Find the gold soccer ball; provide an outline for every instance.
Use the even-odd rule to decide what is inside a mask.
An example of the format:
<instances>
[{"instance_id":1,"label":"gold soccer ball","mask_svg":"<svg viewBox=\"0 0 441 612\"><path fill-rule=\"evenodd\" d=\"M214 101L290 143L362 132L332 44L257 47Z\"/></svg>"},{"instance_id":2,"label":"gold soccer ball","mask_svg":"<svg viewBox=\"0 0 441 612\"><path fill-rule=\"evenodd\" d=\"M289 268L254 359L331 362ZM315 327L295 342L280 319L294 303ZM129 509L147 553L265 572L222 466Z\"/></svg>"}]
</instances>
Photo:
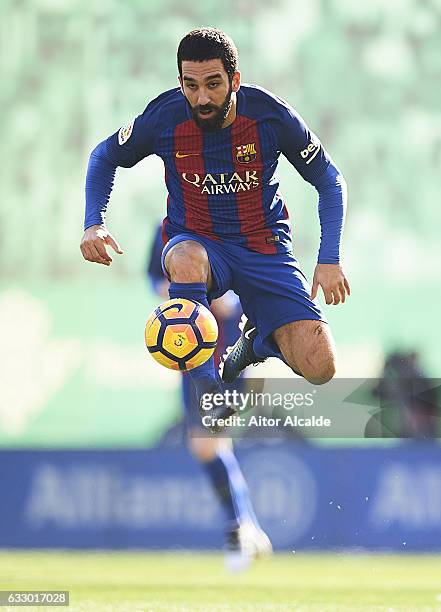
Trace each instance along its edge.
<instances>
[{"instance_id":1,"label":"gold soccer ball","mask_svg":"<svg viewBox=\"0 0 441 612\"><path fill-rule=\"evenodd\" d=\"M215 350L218 337L218 328L216 320L211 312L203 305L196 301L180 298L165 301L152 312L147 321L145 331L145 340L147 348L154 359L166 368L183 371L190 370L201 365L211 357Z\"/></svg>"}]
</instances>

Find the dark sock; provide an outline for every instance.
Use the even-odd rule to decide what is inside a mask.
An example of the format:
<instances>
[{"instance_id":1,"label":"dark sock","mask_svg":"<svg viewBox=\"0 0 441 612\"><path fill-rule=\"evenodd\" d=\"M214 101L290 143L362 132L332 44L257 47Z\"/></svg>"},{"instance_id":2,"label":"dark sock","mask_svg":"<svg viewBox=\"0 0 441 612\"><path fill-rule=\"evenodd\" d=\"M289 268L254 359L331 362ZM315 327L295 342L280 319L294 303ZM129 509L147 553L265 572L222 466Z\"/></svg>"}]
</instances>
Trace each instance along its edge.
<instances>
[{"instance_id":1,"label":"dark sock","mask_svg":"<svg viewBox=\"0 0 441 612\"><path fill-rule=\"evenodd\" d=\"M214 393L222 390L221 388L218 375L215 368L213 356L201 365L193 369L188 372L195 386L198 398L205 393ZM183 298L196 301L209 308L207 296L207 287L205 283L181 283L171 282L169 289L169 295L171 299L176 298Z\"/></svg>"}]
</instances>

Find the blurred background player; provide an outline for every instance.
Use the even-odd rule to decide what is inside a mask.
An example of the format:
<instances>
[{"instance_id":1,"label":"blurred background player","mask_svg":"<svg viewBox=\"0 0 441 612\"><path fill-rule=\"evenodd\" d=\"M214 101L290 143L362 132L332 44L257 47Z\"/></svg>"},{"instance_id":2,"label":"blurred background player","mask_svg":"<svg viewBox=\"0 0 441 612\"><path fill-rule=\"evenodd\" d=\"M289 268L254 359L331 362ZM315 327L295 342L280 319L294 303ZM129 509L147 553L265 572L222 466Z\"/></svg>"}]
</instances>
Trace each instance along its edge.
<instances>
[{"instance_id":1,"label":"blurred background player","mask_svg":"<svg viewBox=\"0 0 441 612\"><path fill-rule=\"evenodd\" d=\"M377 383L373 390L373 395L379 402L380 408L371 418L366 427L366 437L381 438L417 438L423 440L437 437L439 433L438 429L439 417L439 391L437 382L426 373L422 358L418 350L395 350L385 357L383 368Z\"/></svg>"},{"instance_id":2,"label":"blurred background player","mask_svg":"<svg viewBox=\"0 0 441 612\"><path fill-rule=\"evenodd\" d=\"M181 374L185 430L187 446L206 473L225 514L226 564L231 571L245 570L253 559L271 552L272 548L268 538L259 525L253 509L245 479L232 448L231 439L208 437L202 425L196 389L187 371ZM233 292L229 291L210 305L219 327L219 337L214 357L216 368L226 347L235 343L239 335L238 323L242 314L239 300ZM156 294L165 301L168 297L169 281L165 278L161 264L161 256L163 248L161 226L159 226L154 236L147 263L147 275Z\"/></svg>"}]
</instances>

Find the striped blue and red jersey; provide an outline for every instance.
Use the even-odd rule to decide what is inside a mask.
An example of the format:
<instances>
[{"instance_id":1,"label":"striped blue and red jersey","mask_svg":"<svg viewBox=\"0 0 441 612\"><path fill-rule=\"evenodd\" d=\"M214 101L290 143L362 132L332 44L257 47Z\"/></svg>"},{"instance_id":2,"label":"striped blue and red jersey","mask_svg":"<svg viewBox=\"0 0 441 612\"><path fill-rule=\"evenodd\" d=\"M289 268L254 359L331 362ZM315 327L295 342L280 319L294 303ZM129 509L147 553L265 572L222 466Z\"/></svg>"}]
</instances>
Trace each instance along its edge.
<instances>
[{"instance_id":1,"label":"striped blue and red jersey","mask_svg":"<svg viewBox=\"0 0 441 612\"><path fill-rule=\"evenodd\" d=\"M335 263L339 261L340 240L345 208L344 181L315 134L309 130L302 118L286 102L261 87L242 84L237 94L237 115L231 126L211 132L200 129L192 118L190 106L178 87L160 95L147 106L143 113L99 145L92 154L86 184L86 227L102 223L110 193L103 182L100 187L99 174L106 164L110 172L118 166L132 167L148 155L155 154L163 159L168 193L167 214L163 224L163 237L165 241L179 234L188 232L226 243L233 243L261 253L287 252L292 250L291 230L288 212L279 188L277 169L279 156L283 154L305 180L317 188L322 202L319 208L322 231L322 242L318 259L323 263Z\"/></svg>"}]
</instances>

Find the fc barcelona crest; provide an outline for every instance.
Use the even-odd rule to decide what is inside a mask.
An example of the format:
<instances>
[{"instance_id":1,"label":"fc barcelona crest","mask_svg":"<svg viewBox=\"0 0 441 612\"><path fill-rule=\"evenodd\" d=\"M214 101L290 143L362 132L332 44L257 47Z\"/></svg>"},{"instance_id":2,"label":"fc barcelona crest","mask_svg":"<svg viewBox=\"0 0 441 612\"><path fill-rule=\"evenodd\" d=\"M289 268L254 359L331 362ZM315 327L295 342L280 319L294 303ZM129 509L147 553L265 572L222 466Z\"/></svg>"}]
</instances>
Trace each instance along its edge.
<instances>
[{"instance_id":1,"label":"fc barcelona crest","mask_svg":"<svg viewBox=\"0 0 441 612\"><path fill-rule=\"evenodd\" d=\"M257 155L256 147L254 142L249 144L244 145L236 146L237 151L236 152L236 159L238 163L246 164L251 162L255 160Z\"/></svg>"}]
</instances>

